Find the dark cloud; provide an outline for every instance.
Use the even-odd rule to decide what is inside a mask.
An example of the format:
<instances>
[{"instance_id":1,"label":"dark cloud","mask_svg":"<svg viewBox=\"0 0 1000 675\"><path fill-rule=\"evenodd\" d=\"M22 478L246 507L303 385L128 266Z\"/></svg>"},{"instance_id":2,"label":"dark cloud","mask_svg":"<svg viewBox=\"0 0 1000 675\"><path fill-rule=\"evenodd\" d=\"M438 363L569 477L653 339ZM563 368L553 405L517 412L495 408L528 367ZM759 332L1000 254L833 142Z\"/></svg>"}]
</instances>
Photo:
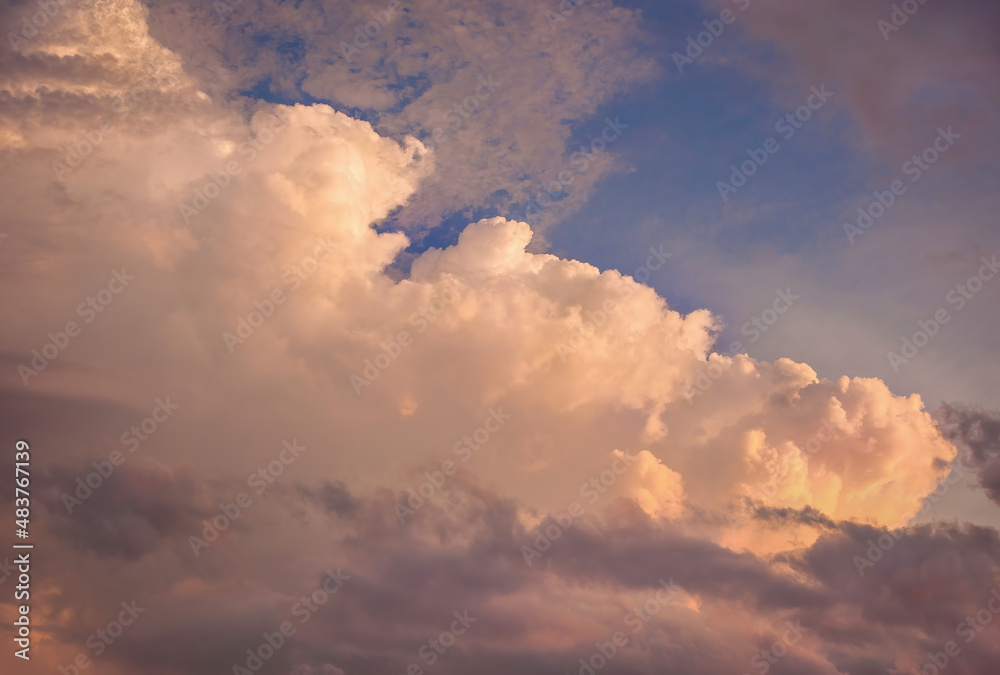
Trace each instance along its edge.
<instances>
[{"instance_id":1,"label":"dark cloud","mask_svg":"<svg viewBox=\"0 0 1000 675\"><path fill-rule=\"evenodd\" d=\"M985 410L971 406L944 404L935 413L945 437L969 453L973 465L977 470L980 484L993 501L1000 505L1000 412Z\"/></svg>"},{"instance_id":2,"label":"dark cloud","mask_svg":"<svg viewBox=\"0 0 1000 675\"><path fill-rule=\"evenodd\" d=\"M120 557L132 560L153 552L163 538L184 533L198 532L201 519L214 515L210 493L191 470L174 470L151 461L137 458L122 466L115 467L106 459L98 460L98 468L91 464L52 467L38 478L44 489L40 497L48 512L49 526L55 537L76 548L86 549L101 557ZM114 472L105 477L99 472L110 469Z\"/></svg>"},{"instance_id":3,"label":"dark cloud","mask_svg":"<svg viewBox=\"0 0 1000 675\"><path fill-rule=\"evenodd\" d=\"M161 672L208 673L236 662L284 619L295 622L297 634L261 672L284 673L301 664L353 673L403 672L411 662L430 670L418 650L450 627L455 613L467 611L477 621L433 667L439 673L569 672L617 629L630 637L630 646L617 655L608 673L691 673L747 670L752 657L778 640L789 620L809 629L787 657L774 665L774 673L893 673L901 658L918 659L953 639L960 622L983 607L1000 581L1000 535L993 529L958 525L920 526L895 533L855 523L822 524L825 532L812 546L771 559L730 551L674 526L656 522L624 501L603 514L583 517L569 526L529 568L520 546L533 544L535 531L522 522L523 507L467 481L456 481L416 512L411 522L400 524L392 508L404 494L381 491L363 498L338 487L331 492L353 506L343 515L353 526L346 532L331 530L321 559L351 578L302 625L293 618L294 603L322 584L322 564L304 580L288 583L293 564L266 568L231 558L229 591L215 583L183 603L165 596L145 627L117 656L133 668L159 667ZM624 620L631 607L653 597L661 581L670 579L685 595L661 607L634 634ZM986 675L995 647L986 637L964 646L951 671L962 675ZM853 558L865 555L870 542L892 536L893 544L861 577ZM298 490L305 507L327 512L321 497L332 485L324 482ZM243 541L280 536L257 527ZM565 607L576 605L582 624ZM683 598L697 598L697 612ZM719 632L717 621L732 627ZM541 527L557 522L547 517Z\"/></svg>"},{"instance_id":4,"label":"dark cloud","mask_svg":"<svg viewBox=\"0 0 1000 675\"><path fill-rule=\"evenodd\" d=\"M361 502L353 496L345 484L340 481L325 481L317 488L312 488L305 486L299 486L299 491L302 496L321 504L328 513L339 516L352 516L356 514Z\"/></svg>"}]
</instances>

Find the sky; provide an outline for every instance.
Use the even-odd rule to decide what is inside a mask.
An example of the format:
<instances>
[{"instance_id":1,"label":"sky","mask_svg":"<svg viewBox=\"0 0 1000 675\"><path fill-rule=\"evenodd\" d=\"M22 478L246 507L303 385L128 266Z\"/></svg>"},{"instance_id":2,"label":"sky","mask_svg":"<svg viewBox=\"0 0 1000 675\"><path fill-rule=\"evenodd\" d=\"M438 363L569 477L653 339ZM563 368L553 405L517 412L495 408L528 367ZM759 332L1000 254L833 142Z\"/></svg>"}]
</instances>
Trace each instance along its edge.
<instances>
[{"instance_id":1,"label":"sky","mask_svg":"<svg viewBox=\"0 0 1000 675\"><path fill-rule=\"evenodd\" d=\"M472 672L553 675L992 675L1000 656L1000 410L997 318L1000 307L1000 41L1000 6L984 0L864 0L521 1L31 0L0 5L0 312L0 428L5 446L0 509L11 515L0 555L3 672L128 675L464 675Z\"/></svg>"}]
</instances>

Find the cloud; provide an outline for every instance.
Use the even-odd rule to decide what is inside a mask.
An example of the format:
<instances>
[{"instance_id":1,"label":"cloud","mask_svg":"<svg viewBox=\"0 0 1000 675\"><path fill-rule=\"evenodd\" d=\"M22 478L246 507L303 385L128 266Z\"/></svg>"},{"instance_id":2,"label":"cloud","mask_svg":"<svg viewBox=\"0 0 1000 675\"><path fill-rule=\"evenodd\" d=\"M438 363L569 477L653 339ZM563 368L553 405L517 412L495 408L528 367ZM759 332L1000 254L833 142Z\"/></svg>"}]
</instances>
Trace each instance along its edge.
<instances>
[{"instance_id":1,"label":"cloud","mask_svg":"<svg viewBox=\"0 0 1000 675\"><path fill-rule=\"evenodd\" d=\"M970 454L973 467L978 470L979 482L991 500L1000 505L1000 416L997 412L980 409L973 406L944 404L934 414L940 421L944 435L952 442Z\"/></svg>"},{"instance_id":2,"label":"cloud","mask_svg":"<svg viewBox=\"0 0 1000 675\"><path fill-rule=\"evenodd\" d=\"M15 211L38 232L62 228L64 245L53 255L79 258L79 242L100 237L93 263L134 263L136 282L32 386L79 393L80 377L64 367L89 367L118 382L140 366L155 388L137 384L105 394L124 401L149 399L167 389L186 402L190 427L227 456L274 425L266 412L248 423L244 406L256 407L251 391L282 390L303 406L295 436L325 438L337 427L344 442L384 447L370 458L317 456L317 469L347 468L364 476L432 458L435 449L408 445L410 433L443 425L459 434L490 406L502 403L514 417L485 456L500 483L525 498L568 504L581 482L601 471L608 452L630 438L648 452L642 470L649 484L634 487L646 502L670 503L682 480L686 503L721 510L776 474L784 483L764 501L776 507L813 507L833 518L870 518L890 526L903 523L916 512L915 498L933 489L954 449L941 440L917 397L896 397L879 380L818 380L811 368L783 358L773 364L710 354L717 322L706 309L681 315L649 288L614 271L527 250L533 234L528 225L495 217L468 225L454 246L426 251L413 262L411 277L396 281L385 270L408 244L402 233L377 234L370 228L412 196L432 169L414 138L400 143L378 136L370 125L321 105L264 106L247 122L217 109L206 126L192 123L201 114L169 112L152 133L123 128L120 145L100 145L84 170L26 185L26 191L59 188L74 216L45 221L52 213L44 201L23 201ZM66 267L46 272L58 295L31 283L18 305L65 307L63 312L14 325L9 344L26 355L50 329L69 318L94 272ZM148 226L188 243L168 251L135 246L135 228ZM707 360L725 370L712 387L691 402L689 393ZM10 271L32 278L30 236L24 228ZM35 145L16 151L8 176L33 176ZM834 437L816 454L805 446L824 424ZM218 436L210 419L233 419L237 437ZM388 419L418 416L412 427L401 421L371 432L368 421ZM532 455L535 471L500 458ZM589 421L596 413L614 424L602 433ZM204 100L194 88L172 92L193 102ZM567 474L555 468L572 457L578 472ZM242 462L270 460L263 447ZM99 337L117 333L129 336L123 345ZM208 367L230 374L205 380ZM330 403L341 410L319 418ZM177 460L194 458L190 451L179 450Z\"/></svg>"},{"instance_id":3,"label":"cloud","mask_svg":"<svg viewBox=\"0 0 1000 675\"><path fill-rule=\"evenodd\" d=\"M524 206L565 170L576 147L569 141L577 125L627 87L653 79L660 66L641 50L650 39L640 28L641 13L602 0L581 5L554 28L546 17L548 8L527 2L484 3L467 0L437 0L417 4L367 3L288 4L247 0L221 16L212 5L155 2L150 9L152 32L184 58L189 72L213 98L262 88L268 98L301 100L307 98L360 111L383 133L398 139L411 133L433 148L436 170L396 217L397 225L420 237L439 224L445 215L475 208L524 213ZM556 207L543 213L540 224L551 224L557 211L564 215L579 209L599 178L611 170L624 168L607 154L594 156Z\"/></svg>"},{"instance_id":4,"label":"cloud","mask_svg":"<svg viewBox=\"0 0 1000 675\"><path fill-rule=\"evenodd\" d=\"M519 505L473 482L452 483L414 522L401 525L392 514L393 494L351 495L358 506L347 529L336 528L311 501L287 507L312 513L306 518L265 518L258 530L238 532L216 552L229 574L212 578L196 570L181 570L170 556L158 563L173 584L153 594L140 576L117 577L116 593L143 595L144 620L109 653L108 665L123 669L158 668L165 672L206 672L244 662L247 653L285 620L296 625L291 647L281 649L269 668L325 663L350 673L388 667L403 672L410 662L428 666L418 647L448 628L453 612L466 612L477 621L436 666L443 673L464 672L474 664L492 673L518 666L528 673L570 668L618 631L629 638L629 645L614 659L615 667L653 673L666 653L677 670L704 668L745 669L753 656L779 639L789 621L805 630L777 672L833 673L868 661L887 671L913 668L951 639L963 646L952 667L961 674L985 673L995 652L989 640L964 641L955 631L990 600L990 589L1000 582L1000 543L994 530L953 524L902 529L894 546L861 577L852 559L887 531L854 523L829 524L815 544L772 560L730 550L706 540L697 532L653 519L626 501L576 522L551 546L543 568L525 566L518 546L530 537L519 521ZM320 581L318 575L297 573L318 565L341 567L350 578L306 623L292 611ZM86 616L62 626L67 635L88 633ZM276 551L278 561L253 555L291 540L297 548ZM679 590L669 601L653 601L667 579ZM103 581L109 573L93 569L88 554L77 563Z\"/></svg>"},{"instance_id":5,"label":"cloud","mask_svg":"<svg viewBox=\"0 0 1000 675\"><path fill-rule=\"evenodd\" d=\"M907 20L886 36L878 22L891 23L894 7L854 0L849 3L826 1L805 6L782 0L762 0L740 17L752 39L771 43L790 65L793 76L809 85L824 81L850 104L872 147L894 158L907 158L933 139L935 125L954 125L978 137L992 124L980 111L997 99L997 51L991 37L1000 22L1000 15L993 4L979 0L944 3L921 3L915 14L904 14ZM962 149L963 154L981 152L979 160L989 152L984 146ZM755 71L755 58L740 64ZM727 5L720 0L706 2L713 7Z\"/></svg>"},{"instance_id":6,"label":"cloud","mask_svg":"<svg viewBox=\"0 0 1000 675\"><path fill-rule=\"evenodd\" d=\"M200 518L213 516L211 502L190 470L176 472L165 466L148 463L124 466L93 490L81 488L76 481L101 470L108 472L108 464L102 462L104 469L88 466L53 468L53 475L43 476L43 482L52 489L42 500L54 520L49 526L54 534L68 544L91 551L98 556L121 557L133 560L153 551L163 536L197 530ZM67 504L73 509L73 514L68 512Z\"/></svg>"},{"instance_id":7,"label":"cloud","mask_svg":"<svg viewBox=\"0 0 1000 675\"><path fill-rule=\"evenodd\" d=\"M70 663L91 633L113 619L118 603L135 598L147 612L99 664L107 672L201 673L232 669L319 587L327 570L342 568L350 577L262 671L401 672L466 609L478 620L437 665L439 672L550 672L570 668L615 633L638 626L613 667L640 672L740 672L794 620L810 628L774 672L824 673L914 665L986 597L997 580L996 531L971 527L905 528L956 454L916 396L897 396L876 378L821 379L810 366L783 358L772 363L714 352L719 320L705 309L683 313L633 277L532 249L533 228L523 222L493 216L468 223L454 244L421 252L405 277L390 268L411 241L405 234L373 229L407 204L423 208L421 189L448 172L397 116L398 139L325 103L231 105L225 97L242 74L202 79L210 61L185 62L150 38L138 3L84 4L21 52L2 114L9 142L0 159L9 226L0 276L20 292L3 295L2 396L18 414L0 417L5 433L36 443L39 549L74 553L40 563L45 585L35 604L50 643L46 666ZM167 393L182 407L75 514L66 513L60 497ZM525 565L520 546L532 540L531 518L560 515L627 452L636 461L603 497L561 534L536 568ZM147 82L144 97L101 143L87 138L146 64L169 76ZM417 475L447 462L456 468L407 524L394 511ZM196 557L189 539L242 491L254 500L229 529ZM608 26L629 26L635 15L597 4L578 10L580 36L553 39L600 41ZM858 583L852 557L889 528L904 532L891 554ZM89 320L78 308L124 266L136 278ZM487 29L458 29L489 10L477 7L442 24L461 42L492 48ZM671 577L684 591L646 621L635 613ZM52 341L58 355L25 384L17 369ZM974 673L994 655L980 639L954 672ZM53 168L82 137L92 145L78 166L59 176ZM733 533L725 516L748 497L756 502L745 529ZM52 336L71 321L82 329L66 345ZM605 95L619 85L605 72L591 90ZM280 458L292 440L305 448L292 465ZM572 98L568 108L582 114L597 103ZM271 478L258 493L252 481L263 471ZM388 26L411 29L409 13ZM269 8L282 15L321 9ZM456 66L448 83L473 72ZM712 385L694 389L707 371Z\"/></svg>"}]
</instances>

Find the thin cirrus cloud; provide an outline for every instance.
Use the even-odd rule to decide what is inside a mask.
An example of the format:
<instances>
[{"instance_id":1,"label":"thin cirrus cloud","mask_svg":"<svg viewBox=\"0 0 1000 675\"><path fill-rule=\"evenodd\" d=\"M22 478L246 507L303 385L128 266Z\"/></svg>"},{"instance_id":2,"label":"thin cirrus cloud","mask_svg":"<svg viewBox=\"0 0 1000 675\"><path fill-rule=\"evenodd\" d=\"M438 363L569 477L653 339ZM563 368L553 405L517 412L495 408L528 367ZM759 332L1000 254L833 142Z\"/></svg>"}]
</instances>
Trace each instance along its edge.
<instances>
[{"instance_id":1,"label":"thin cirrus cloud","mask_svg":"<svg viewBox=\"0 0 1000 675\"><path fill-rule=\"evenodd\" d=\"M600 653L610 672L744 672L783 645L771 673L908 673L956 639L962 646L949 672L984 674L997 659L994 623L965 643L962 622L986 607L999 580L997 531L968 523L911 524L960 451L970 452L991 490L990 414L955 412L940 427L917 394L899 395L875 377L822 378L811 366L784 357L765 362L715 345L723 322L707 308L684 312L636 278L545 250L545 228L495 214L468 223L449 244L413 252L407 275L392 267L436 217L484 202L502 184L513 203L563 165L571 127L613 96L658 72L630 39L642 14L603 3L583 5L553 27L539 8L455 3L408 7L379 28L378 41L354 54L358 71L329 64L339 32L367 19L362 8L236 4L225 20L204 20L209 9L119 1L74 4L4 59L3 139L4 217L4 308L2 423L6 436L30 438L36 457L34 524L39 555L33 608L39 639L30 668L51 671L85 656L104 673L241 672L285 621L296 629L261 662L260 673L404 673L414 662L427 672L575 672ZM440 106L476 89L492 73L498 85L466 125L431 148L425 134ZM87 640L116 617L123 602L143 608L134 624L98 654ZM512 147L480 144L500 123L522 135ZM258 31L288 47L253 50L244 39ZM143 427L165 396L178 405L168 418ZM121 291L100 294L121 269L133 278ZM448 630L457 631L443 652L423 648ZM270 77L267 101L241 95ZM583 185L566 212L583 207L591 189ZM521 52L499 59L521 28ZM15 5L1 19L13 26L27 9ZM374 229L393 216L413 227ZM3 504L13 508L11 479L4 478ZM344 584L316 595L334 572ZM668 581L678 589L665 601L655 594ZM17 610L7 596L0 605L6 620ZM475 618L458 634L455 614ZM288 442L305 448L289 462ZM316 100L278 102L305 92Z\"/></svg>"}]
</instances>

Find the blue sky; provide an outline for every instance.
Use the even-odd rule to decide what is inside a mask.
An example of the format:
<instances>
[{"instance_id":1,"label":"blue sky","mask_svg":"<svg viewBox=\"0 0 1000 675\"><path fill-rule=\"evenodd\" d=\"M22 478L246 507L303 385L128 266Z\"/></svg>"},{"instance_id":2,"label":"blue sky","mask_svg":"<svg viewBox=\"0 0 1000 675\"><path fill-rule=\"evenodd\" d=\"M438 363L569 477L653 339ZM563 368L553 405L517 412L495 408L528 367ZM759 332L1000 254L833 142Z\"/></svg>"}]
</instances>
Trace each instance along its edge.
<instances>
[{"instance_id":1,"label":"blue sky","mask_svg":"<svg viewBox=\"0 0 1000 675\"><path fill-rule=\"evenodd\" d=\"M887 252L860 239L850 245L842 227L874 190L884 190L901 165L875 147L853 112L850 95L835 77L812 82L827 85L835 95L786 142L773 125L809 95L809 81L796 76L792 56L748 34L737 18L696 63L686 65L680 77L667 65L665 78L604 102L592 119L575 126L570 148L593 137L606 116L620 116L631 127L612 147L627 169L603 178L585 207L546 232L556 252L627 272L634 268L648 244L678 246L677 263L656 274L651 282L673 306L685 311L704 306L723 314L729 325L722 342L739 339L739 326L776 287L818 288L845 313L852 312L889 347L913 320L884 309L910 301L925 307L934 302L913 289L935 273L922 265L906 266L894 279L877 273ZM846 346L837 338L806 342L780 326L751 354L769 359L783 353L819 366L821 374L833 377L838 372L886 377L924 393L932 401L955 397L966 385L994 405L998 401L985 380L995 376L994 369L966 368L958 377L970 379L942 386L940 368L921 378L893 377L863 345ZM686 37L702 30L701 21L718 17L718 12L694 5L666 6L638 2L662 62L685 47ZM946 157L905 198L917 211L924 202L965 204L968 194L950 194L950 184L969 174L996 175L985 167L960 166ZM769 136L777 139L781 149L725 203L720 198L715 181L729 179L729 165L747 160L745 150L760 147ZM933 120L918 108L921 101L964 91L972 101L986 96L983 86L968 82L960 86L941 81L915 89L907 123L926 126L928 144L936 134ZM907 222L891 213L877 224L887 237L907 237ZM975 248L987 254L996 243L996 228L967 221L980 237ZM742 270L713 285L690 273L693 267L710 277L714 268ZM895 251L903 257L941 253L937 240L922 250ZM949 347L986 326L973 318ZM795 271L774 263L775 259L795 260ZM983 184L977 196L988 199L993 188ZM951 244L956 252L966 245L959 234ZM980 334L979 347L996 348ZM940 358L961 360L964 350ZM996 296L983 296L983 304L1000 302ZM949 288L948 277L942 275L938 287Z\"/></svg>"},{"instance_id":2,"label":"blue sky","mask_svg":"<svg viewBox=\"0 0 1000 675\"><path fill-rule=\"evenodd\" d=\"M435 168L415 197L375 226L380 232L405 231L412 243L390 266L394 279L406 278L413 260L427 249L453 246L469 223L495 216L527 220L535 230L533 248L631 275L655 246L672 252L671 261L647 281L676 311L708 309L725 325L717 337L720 352L737 340L751 357L771 361L785 357L810 365L822 377L878 377L899 393L919 393L930 410L947 401L997 408L994 312L1000 300L991 285L907 364L892 364L889 355L945 302L948 293L1000 247L995 225L996 119L988 111L997 94L988 37L971 6L923 8L885 40L877 22L893 10L874 5L790 7L780 3L708 0L701 2L636 2L540 5L524 11L501 2L485 5L482 17L456 15L451 28L418 6L406 7L348 63L339 56L353 34L345 28L372 17L355 7L329 28L312 31L269 12L246 13L240 23L207 28L227 31L225 61L242 63L233 73L248 103L326 103L402 142L408 134L428 140L436 127L446 131L434 150ZM865 233L850 242L843 227L901 174L903 163L932 144L940 128L953 126L962 138ZM718 185L772 138L777 148L745 183L723 201ZM628 126L582 172L573 153L599 136L611 120ZM800 299L764 333L746 327L772 304L778 289ZM833 94L794 130L775 124L807 102L817 87ZM531 208L561 174L572 178L541 211ZM481 101L468 98L483 76L497 77L497 91ZM190 48L196 63L212 64L202 49ZM473 100L460 120L447 112ZM705 45L701 54L689 50L692 39ZM935 31L935 22L955 26L953 31ZM678 68L678 54L695 56Z\"/></svg>"}]
</instances>

